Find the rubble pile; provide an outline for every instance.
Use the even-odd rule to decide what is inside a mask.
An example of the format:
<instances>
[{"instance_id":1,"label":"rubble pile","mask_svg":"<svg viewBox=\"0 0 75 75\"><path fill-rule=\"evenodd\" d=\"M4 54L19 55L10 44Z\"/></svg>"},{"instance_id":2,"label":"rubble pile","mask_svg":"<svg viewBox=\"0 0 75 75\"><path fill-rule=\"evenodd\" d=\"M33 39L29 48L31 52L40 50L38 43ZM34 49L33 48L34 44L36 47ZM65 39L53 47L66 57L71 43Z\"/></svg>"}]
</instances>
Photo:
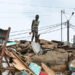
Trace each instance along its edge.
<instances>
[{"instance_id":1,"label":"rubble pile","mask_svg":"<svg viewBox=\"0 0 75 75\"><path fill-rule=\"evenodd\" d=\"M27 66L28 65L32 63L33 64L29 67L34 70L32 66L36 64L38 65L40 65L36 67L38 68L43 71L39 71L42 72L45 70L46 73L49 74L49 71L53 73L53 74L50 75L53 75L55 75L55 73L61 72L60 73L65 73L62 75L68 75L67 72L68 74L69 66L68 68L69 62L70 62L75 59L75 53L74 48L69 48L66 46L64 46L64 43L59 41L54 41L56 40L49 41L42 39L41 40L40 38L38 46L37 44L36 45L37 42L35 44L34 42L32 47L32 43L32 42L25 40L15 41L16 43L17 44L13 45L7 47L9 51L10 48L16 51L15 52L16 54L14 55L18 54L17 57L21 60L19 61L20 60L16 60L16 62L18 61L23 67L24 63L23 65L24 62ZM36 53L35 49L38 50L38 49L42 49L43 53L42 51L42 54ZM45 68L44 68L47 64L47 68L52 69L47 72ZM37 48L35 47L33 48L33 45L34 46L37 45L38 47ZM42 64L41 64L42 62L45 66L43 67L42 68ZM9 53L6 54L10 54L11 53L12 56L13 51L12 54L10 51ZM35 71L37 74L36 70ZM18 65L17 63L16 65ZM38 67L40 66L40 68ZM25 74L27 75L27 73ZM57 74L59 75L61 74Z\"/></svg>"},{"instance_id":2,"label":"rubble pile","mask_svg":"<svg viewBox=\"0 0 75 75\"><path fill-rule=\"evenodd\" d=\"M17 45L16 44L16 48L17 52L21 52L20 53L24 55L22 56L27 56L32 55L29 60L28 58L29 63L30 62L34 62L40 65L42 62L46 64L51 68L56 71L63 71L67 68L66 64L68 61L68 53L65 49L59 48L58 49L59 43L57 43L53 41L49 41L41 39L40 38L40 43L42 50L43 48L44 53L41 55L36 55L33 51L31 44L31 42L29 41L25 41L23 40L19 41Z\"/></svg>"},{"instance_id":3,"label":"rubble pile","mask_svg":"<svg viewBox=\"0 0 75 75\"><path fill-rule=\"evenodd\" d=\"M62 64L63 62L63 64L68 61L68 53L65 49L59 48L58 47L58 43L54 43L51 41L52 42L44 40L40 40L40 43L41 47L43 50L44 51L43 54L38 56L39 55L36 55L33 51L31 44L29 41L20 41L16 47L16 50L21 53L25 55L29 53L34 53L32 57L33 61L34 59L38 62L43 62L41 61L46 62L47 62L51 64L51 65L54 64ZM36 58L37 58L37 59L36 60ZM40 61L40 59L41 59L41 60Z\"/></svg>"}]
</instances>

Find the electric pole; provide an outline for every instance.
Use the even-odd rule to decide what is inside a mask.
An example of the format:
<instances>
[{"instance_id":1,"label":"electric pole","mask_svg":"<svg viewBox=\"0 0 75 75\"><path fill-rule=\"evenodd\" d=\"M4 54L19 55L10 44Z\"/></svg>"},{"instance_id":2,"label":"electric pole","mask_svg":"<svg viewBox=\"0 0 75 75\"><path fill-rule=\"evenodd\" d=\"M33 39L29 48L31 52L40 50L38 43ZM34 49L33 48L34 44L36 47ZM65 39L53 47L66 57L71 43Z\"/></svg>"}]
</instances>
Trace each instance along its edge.
<instances>
[{"instance_id":1,"label":"electric pole","mask_svg":"<svg viewBox=\"0 0 75 75\"><path fill-rule=\"evenodd\" d=\"M67 43L68 47L70 43L69 40L69 35L70 29L69 31L70 26L70 22L69 24L71 18L74 14L74 13L73 11L70 17L68 21L67 19Z\"/></svg>"},{"instance_id":2,"label":"electric pole","mask_svg":"<svg viewBox=\"0 0 75 75\"><path fill-rule=\"evenodd\" d=\"M61 11L61 43L62 41L62 9Z\"/></svg>"},{"instance_id":3,"label":"electric pole","mask_svg":"<svg viewBox=\"0 0 75 75\"><path fill-rule=\"evenodd\" d=\"M69 47L69 20L67 20L67 44Z\"/></svg>"}]
</instances>

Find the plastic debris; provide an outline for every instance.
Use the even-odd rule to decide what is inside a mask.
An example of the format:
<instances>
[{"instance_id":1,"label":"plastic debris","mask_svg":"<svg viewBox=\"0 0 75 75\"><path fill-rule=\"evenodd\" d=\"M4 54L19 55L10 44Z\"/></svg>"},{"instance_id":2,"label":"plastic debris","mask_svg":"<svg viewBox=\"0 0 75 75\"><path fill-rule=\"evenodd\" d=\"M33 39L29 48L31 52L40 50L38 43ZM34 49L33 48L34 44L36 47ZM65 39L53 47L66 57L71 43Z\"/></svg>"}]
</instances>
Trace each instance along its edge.
<instances>
[{"instance_id":1,"label":"plastic debris","mask_svg":"<svg viewBox=\"0 0 75 75\"><path fill-rule=\"evenodd\" d=\"M30 63L29 68L37 75L39 75L41 71L41 67L38 65L34 63Z\"/></svg>"}]
</instances>

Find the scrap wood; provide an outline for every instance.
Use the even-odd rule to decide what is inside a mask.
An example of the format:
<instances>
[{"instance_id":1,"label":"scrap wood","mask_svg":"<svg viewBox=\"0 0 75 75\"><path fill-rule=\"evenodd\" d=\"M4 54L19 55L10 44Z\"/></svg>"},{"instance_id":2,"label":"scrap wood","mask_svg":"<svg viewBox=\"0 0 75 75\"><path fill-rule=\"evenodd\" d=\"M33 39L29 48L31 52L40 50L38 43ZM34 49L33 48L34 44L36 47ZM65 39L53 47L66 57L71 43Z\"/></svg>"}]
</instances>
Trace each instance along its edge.
<instances>
[{"instance_id":1,"label":"scrap wood","mask_svg":"<svg viewBox=\"0 0 75 75\"><path fill-rule=\"evenodd\" d=\"M23 44L19 44L19 47L24 48L28 47L29 46L29 42L27 42Z\"/></svg>"},{"instance_id":2,"label":"scrap wood","mask_svg":"<svg viewBox=\"0 0 75 75\"><path fill-rule=\"evenodd\" d=\"M41 39L40 40L40 44L51 44L51 42L47 40Z\"/></svg>"},{"instance_id":3,"label":"scrap wood","mask_svg":"<svg viewBox=\"0 0 75 75\"><path fill-rule=\"evenodd\" d=\"M63 45L64 43L64 42L53 40L51 41L60 45Z\"/></svg>"},{"instance_id":4,"label":"scrap wood","mask_svg":"<svg viewBox=\"0 0 75 75\"><path fill-rule=\"evenodd\" d=\"M56 72L65 72L67 69L67 65L65 64L61 64L63 65L55 65L51 66L51 69Z\"/></svg>"},{"instance_id":5,"label":"scrap wood","mask_svg":"<svg viewBox=\"0 0 75 75\"><path fill-rule=\"evenodd\" d=\"M16 71L14 70L18 71L13 67L9 67L3 68L5 67L0 67L0 71L3 72L6 70Z\"/></svg>"},{"instance_id":6,"label":"scrap wood","mask_svg":"<svg viewBox=\"0 0 75 75\"><path fill-rule=\"evenodd\" d=\"M48 65L47 67L44 63L41 63L42 67L48 75L55 75L55 72L49 68L48 69Z\"/></svg>"},{"instance_id":7,"label":"scrap wood","mask_svg":"<svg viewBox=\"0 0 75 75\"><path fill-rule=\"evenodd\" d=\"M56 47L54 45L50 44L44 44L46 45L42 45L42 48L50 49L54 49Z\"/></svg>"},{"instance_id":8,"label":"scrap wood","mask_svg":"<svg viewBox=\"0 0 75 75\"><path fill-rule=\"evenodd\" d=\"M22 60L20 57L21 56L18 56L15 52L11 50L12 51L6 51L6 54L7 52L10 56L11 57L13 58L13 63L12 63L14 67L20 71L24 70L28 72L29 74L29 75L33 74L31 75L35 75L33 71L29 68L27 64L23 61Z\"/></svg>"}]
</instances>

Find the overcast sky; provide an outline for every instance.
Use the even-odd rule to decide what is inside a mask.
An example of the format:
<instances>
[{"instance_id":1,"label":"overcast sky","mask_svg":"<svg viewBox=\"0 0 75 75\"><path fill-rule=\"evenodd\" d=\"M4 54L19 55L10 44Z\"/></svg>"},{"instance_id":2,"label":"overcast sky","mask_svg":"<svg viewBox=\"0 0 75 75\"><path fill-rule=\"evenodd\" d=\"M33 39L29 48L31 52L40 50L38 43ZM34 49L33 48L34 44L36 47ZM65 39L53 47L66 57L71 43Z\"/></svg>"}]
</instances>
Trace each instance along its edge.
<instances>
[{"instance_id":1,"label":"overcast sky","mask_svg":"<svg viewBox=\"0 0 75 75\"><path fill-rule=\"evenodd\" d=\"M75 0L0 0L0 28L5 28L5 29L9 27L11 27L11 32L18 31L22 31L20 32L11 33L11 34L10 38L15 40L16 39L27 39L27 40L31 38L31 34L30 36L29 33L24 34L20 34L20 33L24 33L26 32L21 30L27 30L27 32L30 32L31 25L32 21L37 13L38 15L39 13L40 18L39 21L40 19L39 29L41 29L39 32L40 33L44 33L46 34L41 34L40 38L42 39L43 37L43 39L52 40L61 40L60 34L60 30L52 32L51 33L49 27L46 31L45 27L52 26L50 25L60 24L61 22L61 10L65 10L65 14L62 15L63 17L63 22L65 22L70 17L72 12L75 12ZM75 30L73 29L69 29L71 30L70 33L70 41L72 41ZM74 25L75 25L75 16L74 14L71 18L70 23ZM63 31L63 41L66 41L66 28L64 28ZM56 28L57 29L61 28L60 27L60 26ZM43 31L42 29L40 28L43 28L44 27ZM65 25L64 27L66 27Z\"/></svg>"}]
</instances>

